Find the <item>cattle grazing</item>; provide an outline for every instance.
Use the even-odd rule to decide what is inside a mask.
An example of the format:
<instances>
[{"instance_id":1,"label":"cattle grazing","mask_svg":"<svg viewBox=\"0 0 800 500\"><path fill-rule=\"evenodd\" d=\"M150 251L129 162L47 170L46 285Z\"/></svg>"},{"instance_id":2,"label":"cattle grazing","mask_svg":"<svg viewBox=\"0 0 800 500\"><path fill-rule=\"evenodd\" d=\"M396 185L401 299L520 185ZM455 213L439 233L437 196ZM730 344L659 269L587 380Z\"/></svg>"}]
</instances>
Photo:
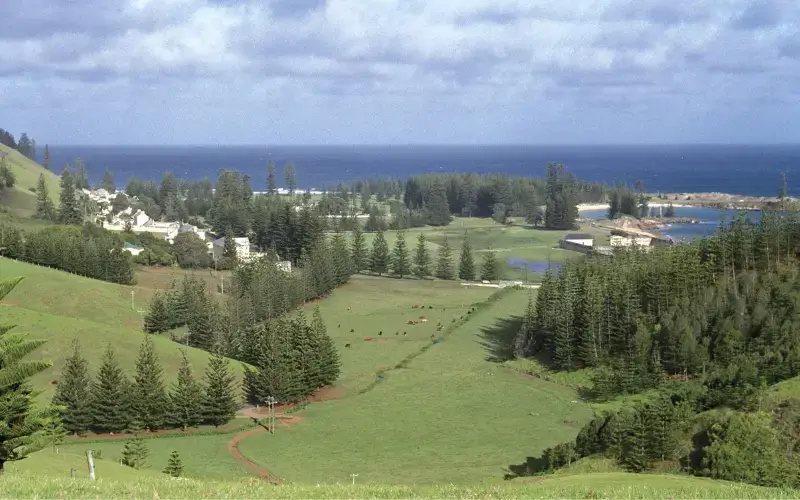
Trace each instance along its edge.
<instances>
[{"instance_id":1,"label":"cattle grazing","mask_svg":"<svg viewBox=\"0 0 800 500\"><path fill-rule=\"evenodd\" d=\"M407 334L408 333L404 331L403 334L403 336L406 336Z\"/></svg>"},{"instance_id":2,"label":"cattle grazing","mask_svg":"<svg viewBox=\"0 0 800 500\"><path fill-rule=\"evenodd\" d=\"M341 324L339 324L338 323L337 328L341 328Z\"/></svg>"},{"instance_id":3,"label":"cattle grazing","mask_svg":"<svg viewBox=\"0 0 800 500\"><path fill-rule=\"evenodd\" d=\"M399 335L399 332L396 331L395 334L398 335Z\"/></svg>"},{"instance_id":4,"label":"cattle grazing","mask_svg":"<svg viewBox=\"0 0 800 500\"><path fill-rule=\"evenodd\" d=\"M428 309L433 309L433 306L430 306L429 304Z\"/></svg>"},{"instance_id":5,"label":"cattle grazing","mask_svg":"<svg viewBox=\"0 0 800 500\"><path fill-rule=\"evenodd\" d=\"M420 321L423 323L427 323L428 320L425 318L421 319Z\"/></svg>"},{"instance_id":6,"label":"cattle grazing","mask_svg":"<svg viewBox=\"0 0 800 500\"><path fill-rule=\"evenodd\" d=\"M348 342L345 346L346 348L350 348L351 346L350 342L349 344Z\"/></svg>"},{"instance_id":7,"label":"cattle grazing","mask_svg":"<svg viewBox=\"0 0 800 500\"><path fill-rule=\"evenodd\" d=\"M350 332L353 333L354 331L353 327L352 329L351 327Z\"/></svg>"},{"instance_id":8,"label":"cattle grazing","mask_svg":"<svg viewBox=\"0 0 800 500\"><path fill-rule=\"evenodd\" d=\"M382 333L384 332L380 331L379 331L378 335L381 336L382 336Z\"/></svg>"},{"instance_id":9,"label":"cattle grazing","mask_svg":"<svg viewBox=\"0 0 800 500\"><path fill-rule=\"evenodd\" d=\"M426 319L426 316L424 315L420 316L419 317L420 320L425 319Z\"/></svg>"}]
</instances>

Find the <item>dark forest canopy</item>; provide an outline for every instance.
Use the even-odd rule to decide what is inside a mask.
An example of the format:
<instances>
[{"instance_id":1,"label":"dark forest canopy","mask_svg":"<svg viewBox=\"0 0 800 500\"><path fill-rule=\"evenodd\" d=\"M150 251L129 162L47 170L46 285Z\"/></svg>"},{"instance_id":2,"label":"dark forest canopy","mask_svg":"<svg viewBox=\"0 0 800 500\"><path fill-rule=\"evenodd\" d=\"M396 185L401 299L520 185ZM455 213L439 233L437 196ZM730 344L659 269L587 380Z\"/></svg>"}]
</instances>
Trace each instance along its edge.
<instances>
[{"instance_id":1,"label":"dark forest canopy","mask_svg":"<svg viewBox=\"0 0 800 500\"><path fill-rule=\"evenodd\" d=\"M282 203L307 206L315 216L339 216L337 223L345 222L346 230L352 225L351 219L361 212L382 219L376 203L388 205L392 221L384 223L377 219L367 224L367 230L398 229L426 225L439 226L449 224L453 216L490 217L504 224L509 217L520 217L531 223L555 229L573 228L578 215L575 206L580 203L596 203L614 199L623 199L622 207L615 212L636 215L638 210L627 209L631 191L622 185L612 188L604 184L581 181L568 172L564 166L554 164L547 167L545 178L527 178L467 173L413 175L405 181L394 179L368 179L324 189L314 204L309 191L297 196L278 196L276 189L269 189L264 196L255 196L249 177L233 170L220 170L216 184L207 179L192 181L179 179L167 171L160 182L131 179L126 188L127 194L138 197L140 206L152 217L169 221L205 217L216 231L222 232L229 228L236 236L253 235L258 245L262 247L267 240L265 223L277 212L282 212Z\"/></svg>"},{"instance_id":2,"label":"dark forest canopy","mask_svg":"<svg viewBox=\"0 0 800 500\"><path fill-rule=\"evenodd\" d=\"M17 141L12 133L6 130L0 128L0 143L6 146L17 150L25 156L35 161L37 160L36 141L30 138L26 133L22 133Z\"/></svg>"},{"instance_id":3,"label":"dark forest canopy","mask_svg":"<svg viewBox=\"0 0 800 500\"><path fill-rule=\"evenodd\" d=\"M611 257L566 263L557 274L547 275L534 302L528 308L514 347L518 357L536 356L558 370L592 369L593 379L592 397L602 400L655 389L662 395L647 403L596 417L573 442L545 451L545 469L554 469L580 457L599 453L614 457L626 469L636 472L651 469L658 461L681 461L685 470L701 475L773 485L800 485L800 464L782 451L796 445L782 441L800 432L800 401L786 400L772 419L758 415L764 387L800 375L800 260L800 215L765 212L759 224L750 222L744 215L709 238L682 245L654 247L650 250L620 250ZM735 409L742 413L711 414L704 420L697 420L704 413L719 408ZM694 449L689 456L680 443L695 436ZM777 441L778 429L788 425L792 431ZM742 444L751 439L759 444L751 449ZM765 469L754 477L746 470ZM753 451L759 447L769 450L767 454Z\"/></svg>"}]
</instances>

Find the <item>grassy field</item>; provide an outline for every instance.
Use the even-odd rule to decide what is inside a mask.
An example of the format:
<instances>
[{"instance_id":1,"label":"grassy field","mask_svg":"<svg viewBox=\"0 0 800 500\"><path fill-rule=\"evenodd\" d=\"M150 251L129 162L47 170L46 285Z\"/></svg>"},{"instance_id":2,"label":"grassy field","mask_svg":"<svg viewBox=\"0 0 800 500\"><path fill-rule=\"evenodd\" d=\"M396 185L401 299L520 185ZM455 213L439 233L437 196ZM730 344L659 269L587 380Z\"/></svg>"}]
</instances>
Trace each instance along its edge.
<instances>
[{"instance_id":1,"label":"grassy field","mask_svg":"<svg viewBox=\"0 0 800 500\"><path fill-rule=\"evenodd\" d=\"M557 476L527 482L515 481L499 485L456 486L452 485L363 485L359 484L313 485L289 485L275 486L259 481L220 482L191 480L174 481L164 476L156 477L143 472L134 472L136 480L97 479L97 481L44 478L31 472L14 473L6 476L0 484L0 495L13 498L157 498L191 499L234 498L309 499L371 498L376 499L427 499L446 498L472 500L540 498L545 499L578 498L611 498L623 500L653 498L686 499L779 499L800 498L797 490L767 488L685 476L643 475L616 473Z\"/></svg>"},{"instance_id":2,"label":"grassy field","mask_svg":"<svg viewBox=\"0 0 800 500\"><path fill-rule=\"evenodd\" d=\"M36 388L43 391L40 400L49 400L54 390L52 381L58 379L73 338L80 338L84 356L89 360L92 369L98 368L107 344L112 343L122 368L130 372L133 368L139 347L145 336L140 327L141 315L131 308L131 292L133 288L85 278L61 271L49 269L0 257L0 279L15 276L26 276L25 280L1 303L4 324L18 324L17 331L30 334L31 338L44 339L48 342L31 354L33 359L45 359L53 361L53 367L35 376L32 381ZM181 346L166 338L155 336L153 340L168 380L177 375ZM189 356L197 375L201 375L209 357L205 351L189 348ZM147 303L137 296L136 309L146 309ZM241 363L232 362L233 369L241 373Z\"/></svg>"},{"instance_id":3,"label":"grassy field","mask_svg":"<svg viewBox=\"0 0 800 500\"><path fill-rule=\"evenodd\" d=\"M228 453L227 446L235 432L211 435L191 435L184 437L158 437L145 440L149 453L146 465L141 471L159 474L166 466L170 455L174 450L179 452L184 468L185 477L216 480L239 479L249 476L256 478L247 466L238 462ZM115 462L121 458L125 439L105 439L88 443L73 441L61 447L61 453L84 458L86 449L99 450L105 460ZM109 474L114 474L114 468L105 469L98 466L96 470L97 477L110 479ZM63 476L65 471L57 471L56 475ZM44 453L53 453L46 449Z\"/></svg>"},{"instance_id":4,"label":"grassy field","mask_svg":"<svg viewBox=\"0 0 800 500\"><path fill-rule=\"evenodd\" d=\"M17 151L4 145L0 145L0 156L5 155L6 164L13 173L16 179L16 181L14 189L28 195L33 196L35 202L35 195L29 191L29 188L36 188L38 181L39 175L44 173L49 193L55 204L58 205L60 188L59 186L60 180L59 175L46 169L37 163L29 159Z\"/></svg>"},{"instance_id":5,"label":"grassy field","mask_svg":"<svg viewBox=\"0 0 800 500\"><path fill-rule=\"evenodd\" d=\"M471 320L401 368L386 373L383 380L364 394L312 405L303 414L304 420L272 435L257 434L241 442L240 449L245 456L265 466L278 476L293 482L314 483L346 482L354 472L363 483L468 483L501 476L507 467L539 452L544 448L573 437L592 413L588 407L577 402L575 391L545 381L529 379L488 360L488 345L498 336L506 335L504 318L519 311L528 299L525 290L503 292L488 307L473 314Z\"/></svg>"},{"instance_id":6,"label":"grassy field","mask_svg":"<svg viewBox=\"0 0 800 500\"><path fill-rule=\"evenodd\" d=\"M489 218L455 218L450 225L443 227L425 227L405 230L406 244L413 250L420 232L424 232L434 259L437 251L446 238L453 250L454 264L457 268L462 243L466 234L469 238L476 266L480 268L483 252L492 247L497 252L502 278L507 279L527 279L531 282L539 281L542 276L520 270L509 265L509 259L520 259L530 262L547 263L548 261L559 262L572 258L581 258L580 253L559 248L558 241L566 234L578 231L591 234L596 237L596 244L603 245L608 243L608 232L585 223L580 230L570 231L554 231L534 228L530 226L508 226L500 224ZM385 234L390 249L396 239L396 231L390 231ZM373 235L367 234L367 245L371 244Z\"/></svg>"},{"instance_id":7,"label":"grassy field","mask_svg":"<svg viewBox=\"0 0 800 500\"><path fill-rule=\"evenodd\" d=\"M336 385L348 393L358 392L374 382L378 371L392 368L406 357L431 342L430 335L440 336L442 332L437 332L437 323L441 322L446 328L467 314L472 306L487 299L495 289L466 287L452 281L404 280L355 275L349 283L336 290L327 298L318 304L329 332L335 342L342 360L342 375ZM408 326L408 320L416 320L423 315L427 316L428 322ZM424 306L426 309L413 308L414 304ZM309 310L317 304L309 304ZM366 341L369 336L375 340Z\"/></svg>"}]
</instances>

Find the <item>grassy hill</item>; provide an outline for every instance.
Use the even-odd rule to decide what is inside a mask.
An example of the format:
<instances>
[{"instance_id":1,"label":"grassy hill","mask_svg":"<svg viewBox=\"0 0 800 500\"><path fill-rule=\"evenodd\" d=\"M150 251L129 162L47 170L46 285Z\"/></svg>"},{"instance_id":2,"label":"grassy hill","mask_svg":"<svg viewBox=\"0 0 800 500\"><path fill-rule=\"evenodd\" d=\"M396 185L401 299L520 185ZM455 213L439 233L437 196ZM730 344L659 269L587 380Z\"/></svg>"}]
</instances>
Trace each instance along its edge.
<instances>
[{"instance_id":1,"label":"grassy hill","mask_svg":"<svg viewBox=\"0 0 800 500\"><path fill-rule=\"evenodd\" d=\"M177 482L163 475L155 478L152 473L131 470L128 481L121 473L119 478L99 478L95 482L84 479L70 480L66 462L59 477L44 477L31 471L12 472L3 478L0 491L7 498L142 498L201 499L224 498L323 499L360 498L387 499L415 499L448 498L456 499L591 498L637 499L646 498L695 499L725 499L800 498L798 491L753 486L684 476L650 475L611 473L552 477L528 482L515 481L499 485L415 485L403 486L379 484L291 485L274 486L262 481L220 482L184 479Z\"/></svg>"},{"instance_id":2,"label":"grassy hill","mask_svg":"<svg viewBox=\"0 0 800 500\"><path fill-rule=\"evenodd\" d=\"M143 298L153 290L140 289L135 310L131 310L131 292L136 288L103 282L0 257L0 279L15 276L27 277L2 303L2 323L18 325L17 331L29 334L31 338L44 339L48 342L31 354L32 358L53 360L53 367L35 376L32 380L35 387L45 392L39 397L43 400L50 399L54 390L53 381L59 377L72 340L76 336L80 339L84 355L94 370L98 368L107 344L111 341L122 368L132 373L139 347L145 335L140 329L141 317L137 310L146 309L149 298ZM176 376L180 360L182 347L166 337L154 336L153 339L168 381ZM204 351L189 347L189 356L196 374L201 375L210 356ZM241 363L232 362L232 367L241 374Z\"/></svg>"},{"instance_id":3,"label":"grassy hill","mask_svg":"<svg viewBox=\"0 0 800 500\"><path fill-rule=\"evenodd\" d=\"M26 157L17 151L4 145L0 145L0 156L5 155L6 164L16 177L16 182L13 195L9 194L8 198L4 198L3 204L13 209L31 212L35 211L35 194L31 192L30 188L36 188L40 174L44 174L46 179L49 192L53 202L57 205L59 201L59 195L60 189L59 184L60 180L59 176Z\"/></svg>"}]
</instances>

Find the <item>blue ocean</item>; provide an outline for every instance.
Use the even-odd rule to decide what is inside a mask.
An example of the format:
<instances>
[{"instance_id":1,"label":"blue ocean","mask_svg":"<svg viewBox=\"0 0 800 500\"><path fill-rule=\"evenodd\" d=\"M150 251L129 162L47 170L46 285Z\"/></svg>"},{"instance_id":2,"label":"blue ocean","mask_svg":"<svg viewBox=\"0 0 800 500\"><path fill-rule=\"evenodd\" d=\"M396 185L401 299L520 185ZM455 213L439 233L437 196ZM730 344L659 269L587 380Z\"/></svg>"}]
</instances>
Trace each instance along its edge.
<instances>
[{"instance_id":1,"label":"blue ocean","mask_svg":"<svg viewBox=\"0 0 800 500\"><path fill-rule=\"evenodd\" d=\"M255 190L263 190L266 183L266 165L269 160L275 161L281 182L280 168L290 160L295 166L300 188L322 188L366 178L382 177L403 179L414 174L446 172L504 173L513 176L542 176L548 163L562 163L579 178L610 183L643 181L647 190L653 192L723 192L759 196L774 196L778 191L780 172L787 172L790 193L800 193L800 145L748 146L744 145L618 146L545 146L521 145L427 146L402 146L50 146L52 168L58 172L79 157L86 165L93 183L99 182L106 168L112 171L119 186L123 187L129 178L160 179L165 170L187 179L215 178L220 168L234 169L250 175ZM705 223L697 225L677 225L665 231L672 236L686 238L714 232L720 216L716 211L704 209L676 209L676 215L702 218Z\"/></svg>"}]
</instances>

